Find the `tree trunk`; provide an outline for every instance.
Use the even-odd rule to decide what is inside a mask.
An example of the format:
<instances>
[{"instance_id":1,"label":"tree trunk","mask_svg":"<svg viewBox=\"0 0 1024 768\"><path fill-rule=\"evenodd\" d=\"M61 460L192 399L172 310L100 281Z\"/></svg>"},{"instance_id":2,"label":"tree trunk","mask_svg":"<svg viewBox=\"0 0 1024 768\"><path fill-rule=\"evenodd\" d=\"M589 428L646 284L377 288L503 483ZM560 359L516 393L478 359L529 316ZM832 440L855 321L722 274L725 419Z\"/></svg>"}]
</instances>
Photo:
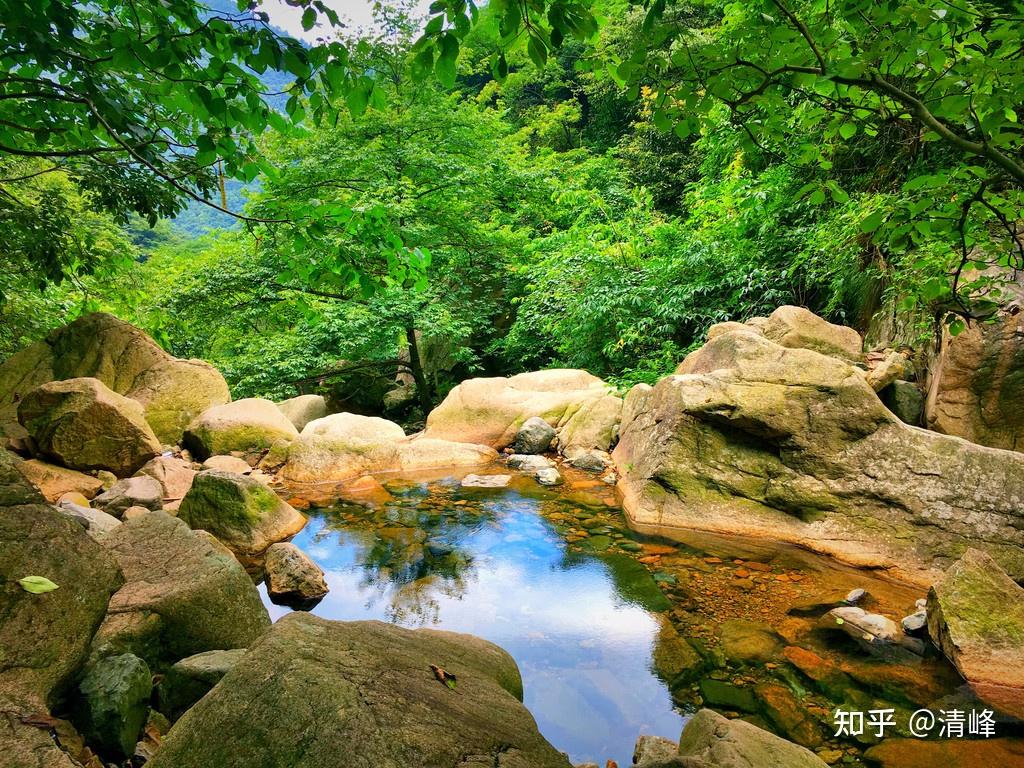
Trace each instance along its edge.
<instances>
[{"instance_id":1,"label":"tree trunk","mask_svg":"<svg viewBox=\"0 0 1024 768\"><path fill-rule=\"evenodd\" d=\"M427 378L423 369L419 351L415 328L411 326L405 329L406 337L409 349L411 371L415 381L417 393L425 418L433 408L433 398Z\"/></svg>"}]
</instances>

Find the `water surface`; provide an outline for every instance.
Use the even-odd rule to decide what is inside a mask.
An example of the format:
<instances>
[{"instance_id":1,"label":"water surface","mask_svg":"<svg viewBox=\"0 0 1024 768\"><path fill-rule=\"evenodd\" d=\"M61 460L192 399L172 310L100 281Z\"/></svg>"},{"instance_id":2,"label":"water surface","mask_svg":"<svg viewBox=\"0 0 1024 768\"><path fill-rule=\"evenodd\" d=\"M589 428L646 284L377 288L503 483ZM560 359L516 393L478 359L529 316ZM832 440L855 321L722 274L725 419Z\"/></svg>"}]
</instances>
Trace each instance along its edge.
<instances>
[{"instance_id":1,"label":"water surface","mask_svg":"<svg viewBox=\"0 0 1024 768\"><path fill-rule=\"evenodd\" d=\"M677 739L683 723L664 684L651 670L651 653L663 618L656 612L668 607L647 571L626 556L570 553L562 533L541 514L543 505L571 506L573 502L523 484L499 491L460 490L457 479L447 478L439 481L390 485L395 500L366 507L345 504L309 512L310 522L293 541L324 569L331 593L311 612L335 620L379 619L410 627L425 626L475 634L498 644L516 659L524 681L524 700L546 738L575 762L616 760L620 766L630 765L633 745L639 733L649 733ZM267 603L275 620L289 610Z\"/></svg>"}]
</instances>

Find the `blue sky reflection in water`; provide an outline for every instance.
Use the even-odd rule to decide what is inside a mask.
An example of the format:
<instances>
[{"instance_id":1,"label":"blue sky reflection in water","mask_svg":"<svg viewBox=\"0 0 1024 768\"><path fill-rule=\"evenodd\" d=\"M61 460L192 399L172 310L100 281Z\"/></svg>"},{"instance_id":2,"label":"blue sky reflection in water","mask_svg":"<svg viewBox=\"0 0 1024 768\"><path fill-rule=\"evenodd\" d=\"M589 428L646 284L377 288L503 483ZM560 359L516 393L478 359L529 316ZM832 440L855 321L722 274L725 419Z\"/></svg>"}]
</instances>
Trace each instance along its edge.
<instances>
[{"instance_id":1,"label":"blue sky reflection in water","mask_svg":"<svg viewBox=\"0 0 1024 768\"><path fill-rule=\"evenodd\" d=\"M624 585L623 574L647 573L621 554L614 571L606 560L589 554L567 554L564 538L539 514L541 499L507 490L478 497L478 507L445 506L454 516L422 511L419 494L378 517L389 518L376 525L348 524L334 512L315 513L294 542L324 569L331 592L312 612L322 617L341 620L380 619L412 627L427 626L475 634L501 645L516 659L524 678L525 702L546 738L575 762L615 760L629 766L635 737L645 732L677 739L682 725L665 686L650 670L651 651L660 626L658 616L642 608L644 587ZM267 603L275 620L289 610Z\"/></svg>"}]
</instances>

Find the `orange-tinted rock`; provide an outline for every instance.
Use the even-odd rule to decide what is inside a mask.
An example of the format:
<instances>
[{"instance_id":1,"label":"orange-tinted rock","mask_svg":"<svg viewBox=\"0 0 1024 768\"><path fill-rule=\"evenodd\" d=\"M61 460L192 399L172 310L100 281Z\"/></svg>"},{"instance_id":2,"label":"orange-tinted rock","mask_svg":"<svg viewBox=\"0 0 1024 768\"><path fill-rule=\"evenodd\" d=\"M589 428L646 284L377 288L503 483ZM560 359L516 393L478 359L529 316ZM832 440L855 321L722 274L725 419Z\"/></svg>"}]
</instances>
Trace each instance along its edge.
<instances>
[{"instance_id":1,"label":"orange-tinted rock","mask_svg":"<svg viewBox=\"0 0 1024 768\"><path fill-rule=\"evenodd\" d=\"M931 740L890 738L867 750L864 756L870 764L884 768L1021 768L1024 764L1024 739L1014 738L998 738L982 740L971 740L953 739Z\"/></svg>"}]
</instances>

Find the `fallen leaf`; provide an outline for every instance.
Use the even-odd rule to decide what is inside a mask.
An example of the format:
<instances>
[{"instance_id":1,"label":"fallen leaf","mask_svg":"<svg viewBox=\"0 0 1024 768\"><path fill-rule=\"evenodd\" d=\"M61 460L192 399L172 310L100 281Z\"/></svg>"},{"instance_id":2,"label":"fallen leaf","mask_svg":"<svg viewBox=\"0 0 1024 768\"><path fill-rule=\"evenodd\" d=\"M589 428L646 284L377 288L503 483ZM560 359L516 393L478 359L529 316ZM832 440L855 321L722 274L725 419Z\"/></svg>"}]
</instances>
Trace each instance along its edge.
<instances>
[{"instance_id":1,"label":"fallen leaf","mask_svg":"<svg viewBox=\"0 0 1024 768\"><path fill-rule=\"evenodd\" d=\"M19 580L19 583L25 591L34 594L40 594L56 590L59 586L45 577L37 576L27 576Z\"/></svg>"},{"instance_id":2,"label":"fallen leaf","mask_svg":"<svg viewBox=\"0 0 1024 768\"><path fill-rule=\"evenodd\" d=\"M430 666L437 680L445 685L450 689L455 690L457 677L436 665L432 664Z\"/></svg>"}]
</instances>

